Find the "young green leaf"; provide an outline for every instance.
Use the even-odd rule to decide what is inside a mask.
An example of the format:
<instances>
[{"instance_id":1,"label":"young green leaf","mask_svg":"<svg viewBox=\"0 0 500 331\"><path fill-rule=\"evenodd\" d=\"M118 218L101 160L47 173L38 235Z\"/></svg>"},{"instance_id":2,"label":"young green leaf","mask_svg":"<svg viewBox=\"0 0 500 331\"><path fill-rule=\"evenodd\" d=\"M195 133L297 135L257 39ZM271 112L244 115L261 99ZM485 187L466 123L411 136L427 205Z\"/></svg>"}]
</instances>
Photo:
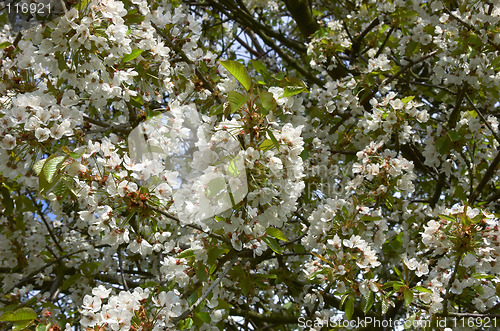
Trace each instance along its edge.
<instances>
[{"instance_id":1,"label":"young green leaf","mask_svg":"<svg viewBox=\"0 0 500 331\"><path fill-rule=\"evenodd\" d=\"M243 95L238 92L234 91L230 91L228 94L228 100L230 108L230 113L234 113L238 111L247 101L249 98L249 94Z\"/></svg>"},{"instance_id":2,"label":"young green leaf","mask_svg":"<svg viewBox=\"0 0 500 331\"><path fill-rule=\"evenodd\" d=\"M407 97L406 97L402 99L401 98L401 102L405 104L409 102L415 98L415 96L409 96Z\"/></svg>"},{"instance_id":3,"label":"young green leaf","mask_svg":"<svg viewBox=\"0 0 500 331\"><path fill-rule=\"evenodd\" d=\"M38 176L39 176L44 165L47 160L48 159L43 159L38 161L33 165L33 169Z\"/></svg>"},{"instance_id":4,"label":"young green leaf","mask_svg":"<svg viewBox=\"0 0 500 331\"><path fill-rule=\"evenodd\" d=\"M275 136L274 135L271 130L267 130L267 132L271 140L276 148L277 149L279 150L279 143Z\"/></svg>"},{"instance_id":5,"label":"young green leaf","mask_svg":"<svg viewBox=\"0 0 500 331\"><path fill-rule=\"evenodd\" d=\"M266 139L259 145L259 149L263 151L266 151L271 149L275 146L272 140L268 139Z\"/></svg>"},{"instance_id":6,"label":"young green leaf","mask_svg":"<svg viewBox=\"0 0 500 331\"><path fill-rule=\"evenodd\" d=\"M31 321L37 318L37 314L36 313L32 308L26 307L22 307L13 312L11 311L6 312L0 317L0 321L14 322L23 321Z\"/></svg>"},{"instance_id":7,"label":"young green leaf","mask_svg":"<svg viewBox=\"0 0 500 331\"><path fill-rule=\"evenodd\" d=\"M407 288L404 292L404 298L405 306L408 307L411 303L413 299L413 292L409 289Z\"/></svg>"},{"instance_id":8,"label":"young green leaf","mask_svg":"<svg viewBox=\"0 0 500 331\"><path fill-rule=\"evenodd\" d=\"M248 73L248 72L244 65L236 61L227 60L225 61L220 61L220 64L234 76L239 83L244 87L246 91L249 91L252 85L252 80Z\"/></svg>"},{"instance_id":9,"label":"young green leaf","mask_svg":"<svg viewBox=\"0 0 500 331\"><path fill-rule=\"evenodd\" d=\"M427 293L432 293L432 290L425 288L421 286L417 286L415 287L414 288L414 289L420 292Z\"/></svg>"},{"instance_id":10,"label":"young green leaf","mask_svg":"<svg viewBox=\"0 0 500 331\"><path fill-rule=\"evenodd\" d=\"M351 320L354 312L354 303L355 299L352 295L347 301L345 304L345 314L348 320Z\"/></svg>"},{"instance_id":11,"label":"young green leaf","mask_svg":"<svg viewBox=\"0 0 500 331\"><path fill-rule=\"evenodd\" d=\"M278 254L282 254L282 249L281 247L275 239L271 237L267 237L265 236L261 238L272 250Z\"/></svg>"},{"instance_id":12,"label":"young green leaf","mask_svg":"<svg viewBox=\"0 0 500 331\"><path fill-rule=\"evenodd\" d=\"M130 54L126 54L122 59L122 62L128 62L138 57L144 51L141 49L134 49Z\"/></svg>"},{"instance_id":13,"label":"young green leaf","mask_svg":"<svg viewBox=\"0 0 500 331\"><path fill-rule=\"evenodd\" d=\"M195 249L191 248L183 251L179 254L178 253L177 258L187 258L195 255Z\"/></svg>"},{"instance_id":14,"label":"young green leaf","mask_svg":"<svg viewBox=\"0 0 500 331\"><path fill-rule=\"evenodd\" d=\"M59 170L63 162L66 160L67 156L61 156L51 155L44 164L41 172L41 176L45 178L46 181L50 184L54 182L56 172Z\"/></svg>"},{"instance_id":15,"label":"young green leaf","mask_svg":"<svg viewBox=\"0 0 500 331\"><path fill-rule=\"evenodd\" d=\"M363 311L365 314L370 310L374 303L374 300L375 296L373 292L372 291L368 291L370 292L365 296L365 304L363 308Z\"/></svg>"},{"instance_id":16,"label":"young green leaf","mask_svg":"<svg viewBox=\"0 0 500 331\"><path fill-rule=\"evenodd\" d=\"M210 324L211 320L210 313L209 313L205 311L201 311L197 313L196 316L205 323L208 324Z\"/></svg>"},{"instance_id":17,"label":"young green leaf","mask_svg":"<svg viewBox=\"0 0 500 331\"><path fill-rule=\"evenodd\" d=\"M263 108L268 112L276 109L277 105L276 101L272 93L265 91L264 91L259 94L259 95Z\"/></svg>"},{"instance_id":18,"label":"young green leaf","mask_svg":"<svg viewBox=\"0 0 500 331\"><path fill-rule=\"evenodd\" d=\"M270 75L266 67L262 61L256 60L252 60L248 62L252 65L257 72L267 81L269 80L270 76Z\"/></svg>"},{"instance_id":19,"label":"young green leaf","mask_svg":"<svg viewBox=\"0 0 500 331\"><path fill-rule=\"evenodd\" d=\"M278 229L276 228L270 227L266 229L266 234L277 239L284 241L289 241L287 237Z\"/></svg>"}]
</instances>

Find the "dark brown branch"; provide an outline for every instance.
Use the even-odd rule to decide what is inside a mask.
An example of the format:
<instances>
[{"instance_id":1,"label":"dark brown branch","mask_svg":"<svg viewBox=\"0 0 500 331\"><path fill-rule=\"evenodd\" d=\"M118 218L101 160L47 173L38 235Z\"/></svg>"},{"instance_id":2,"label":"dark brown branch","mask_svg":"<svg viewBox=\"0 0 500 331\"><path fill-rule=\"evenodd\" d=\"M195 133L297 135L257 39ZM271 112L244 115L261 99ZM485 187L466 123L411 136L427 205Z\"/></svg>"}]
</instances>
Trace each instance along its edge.
<instances>
[{"instance_id":1,"label":"dark brown branch","mask_svg":"<svg viewBox=\"0 0 500 331\"><path fill-rule=\"evenodd\" d=\"M261 46L255 35L255 33L249 28L248 28L244 30L246 33L252 41L253 44L259 54L263 54L259 57L261 57L266 54L266 53L262 47Z\"/></svg>"},{"instance_id":2,"label":"dark brown branch","mask_svg":"<svg viewBox=\"0 0 500 331\"><path fill-rule=\"evenodd\" d=\"M249 320L254 320L260 322L276 324L298 324L298 317L292 316L286 316L279 314L260 314L254 311L250 311L237 308L230 310L230 315L243 317L248 316Z\"/></svg>"},{"instance_id":3,"label":"dark brown branch","mask_svg":"<svg viewBox=\"0 0 500 331\"><path fill-rule=\"evenodd\" d=\"M497 155L488 168L485 173L481 181L478 185L474 191L470 196L468 200L469 205L473 205L475 201L488 182L494 174L497 167L500 162L500 150L497 150Z\"/></svg>"},{"instance_id":4,"label":"dark brown branch","mask_svg":"<svg viewBox=\"0 0 500 331\"><path fill-rule=\"evenodd\" d=\"M218 7L224 11L226 15L232 17L232 19L240 24L244 27L250 28L258 34L262 32L268 36L276 39L283 45L301 54L305 53L307 49L303 43L287 38L281 33L275 31L271 28L255 20L252 16L248 14L248 10L243 4L237 5L231 0L221 0L220 3L215 1L210 1L211 5ZM224 7L220 5L224 3Z\"/></svg>"},{"instance_id":5,"label":"dark brown branch","mask_svg":"<svg viewBox=\"0 0 500 331\"><path fill-rule=\"evenodd\" d=\"M260 58L262 55L262 53L260 53L254 49L247 43L238 36L235 37L235 38L237 42L244 47L247 51L258 58Z\"/></svg>"},{"instance_id":6,"label":"dark brown branch","mask_svg":"<svg viewBox=\"0 0 500 331\"><path fill-rule=\"evenodd\" d=\"M382 44L379 48L377 52L374 57L377 58L382 52L392 33L394 32L395 28L396 27L391 27L391 28L387 34L385 39L384 40Z\"/></svg>"},{"instance_id":7,"label":"dark brown branch","mask_svg":"<svg viewBox=\"0 0 500 331\"><path fill-rule=\"evenodd\" d=\"M358 37L355 38L353 42L351 48L351 58L355 58L359 53L361 48L361 44L363 40L370 31L377 26L380 22L378 18L375 18L370 24L370 25L365 28Z\"/></svg>"},{"instance_id":8,"label":"dark brown branch","mask_svg":"<svg viewBox=\"0 0 500 331\"><path fill-rule=\"evenodd\" d=\"M442 190L445 184L446 175L444 173L440 173L437 181L436 188L432 197L429 203L431 207L435 207L441 195Z\"/></svg>"},{"instance_id":9,"label":"dark brown branch","mask_svg":"<svg viewBox=\"0 0 500 331\"><path fill-rule=\"evenodd\" d=\"M76 254L87 251L87 249L81 249L74 252L66 254L52 261L47 263L41 267L32 272L28 275L9 288L8 290L4 292L1 296L2 297L8 294L15 288L22 286L33 277L50 266L62 260L63 259ZM108 245L99 245L101 246L96 246L96 248L107 246Z\"/></svg>"},{"instance_id":10,"label":"dark brown branch","mask_svg":"<svg viewBox=\"0 0 500 331\"><path fill-rule=\"evenodd\" d=\"M466 93L466 85L464 85L460 87L456 98L455 105L449 117L448 124L448 128L450 129L454 129L458 120L459 115L462 102L464 97Z\"/></svg>"},{"instance_id":11,"label":"dark brown branch","mask_svg":"<svg viewBox=\"0 0 500 331\"><path fill-rule=\"evenodd\" d=\"M456 258L455 262L454 269L451 276L446 288L446 292L445 297L443 303L443 315L446 316L448 315L448 302L450 295L450 290L454 281L455 281L456 275L457 274L459 265L463 254L459 253Z\"/></svg>"},{"instance_id":12,"label":"dark brown branch","mask_svg":"<svg viewBox=\"0 0 500 331\"><path fill-rule=\"evenodd\" d=\"M310 39L313 34L319 29L319 25L311 10L310 3L308 0L284 0L287 9L296 23L301 33L305 38Z\"/></svg>"}]
</instances>

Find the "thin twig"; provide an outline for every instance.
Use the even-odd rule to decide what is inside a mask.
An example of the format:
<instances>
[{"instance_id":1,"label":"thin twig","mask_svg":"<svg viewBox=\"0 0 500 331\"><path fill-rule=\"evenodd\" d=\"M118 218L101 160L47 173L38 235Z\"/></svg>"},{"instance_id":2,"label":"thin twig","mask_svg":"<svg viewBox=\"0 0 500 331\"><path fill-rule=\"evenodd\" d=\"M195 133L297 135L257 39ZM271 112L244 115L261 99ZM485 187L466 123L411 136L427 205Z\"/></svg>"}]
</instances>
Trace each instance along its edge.
<instances>
[{"instance_id":1,"label":"thin twig","mask_svg":"<svg viewBox=\"0 0 500 331\"><path fill-rule=\"evenodd\" d=\"M224 242L231 245L231 243L229 239L223 237L223 236L213 233L205 231L199 226L192 224L184 224L180 219L173 215L169 213L157 208L150 205L151 204L146 204L147 207L156 212L170 219L175 221L182 226L184 226L189 227L204 233L211 237L215 238Z\"/></svg>"},{"instance_id":2,"label":"thin twig","mask_svg":"<svg viewBox=\"0 0 500 331\"><path fill-rule=\"evenodd\" d=\"M51 228L46 219L41 207L30 192L28 192L28 195L33 204L37 209L40 216L44 224L48 231L50 236L54 242L56 246L60 252L64 252L63 248L60 245Z\"/></svg>"},{"instance_id":3,"label":"thin twig","mask_svg":"<svg viewBox=\"0 0 500 331\"><path fill-rule=\"evenodd\" d=\"M382 44L379 48L377 52L374 57L375 58L377 58L382 52L391 35L395 29L395 27L391 27L391 28L385 38Z\"/></svg>"},{"instance_id":4,"label":"thin twig","mask_svg":"<svg viewBox=\"0 0 500 331\"><path fill-rule=\"evenodd\" d=\"M452 284L455 280L459 265L462 257L462 253L459 253L455 261L454 269L446 288L446 293L443 304L443 315L447 316L448 312L448 302L450 294L450 290L452 286Z\"/></svg>"},{"instance_id":5,"label":"thin twig","mask_svg":"<svg viewBox=\"0 0 500 331\"><path fill-rule=\"evenodd\" d=\"M497 141L498 142L500 143L500 137L493 129L490 124L484 116L482 112L474 103L468 94L465 94L465 96L470 105L471 105L478 114L481 119L492 133L492 134Z\"/></svg>"},{"instance_id":6,"label":"thin twig","mask_svg":"<svg viewBox=\"0 0 500 331\"><path fill-rule=\"evenodd\" d=\"M236 255L229 263L226 267L219 275L217 278L210 286L202 295L189 309L185 311L179 316L173 319L172 322L175 324L189 316L207 297L212 291L222 280L229 272L231 270L237 259Z\"/></svg>"},{"instance_id":7,"label":"thin twig","mask_svg":"<svg viewBox=\"0 0 500 331\"><path fill-rule=\"evenodd\" d=\"M123 264L121 251L121 247L119 246L117 251L119 263L119 268L121 276L122 283L124 287L124 288L127 292L129 290L125 277L123 269Z\"/></svg>"},{"instance_id":8,"label":"thin twig","mask_svg":"<svg viewBox=\"0 0 500 331\"><path fill-rule=\"evenodd\" d=\"M8 290L4 292L1 296L2 297L8 294L14 289L21 286L37 274L52 265L58 262L63 259L76 254L87 251L87 249L81 249L74 252L66 254L46 264L32 272L28 275L9 288ZM108 245L103 245L99 247L103 247ZM98 247L100 246L96 246L96 248Z\"/></svg>"},{"instance_id":9,"label":"thin twig","mask_svg":"<svg viewBox=\"0 0 500 331\"><path fill-rule=\"evenodd\" d=\"M477 186L473 193L470 196L468 200L469 205L472 205L475 201L488 182L494 174L497 167L500 162L500 147L497 151L497 155L488 168L485 173L481 181Z\"/></svg>"}]
</instances>

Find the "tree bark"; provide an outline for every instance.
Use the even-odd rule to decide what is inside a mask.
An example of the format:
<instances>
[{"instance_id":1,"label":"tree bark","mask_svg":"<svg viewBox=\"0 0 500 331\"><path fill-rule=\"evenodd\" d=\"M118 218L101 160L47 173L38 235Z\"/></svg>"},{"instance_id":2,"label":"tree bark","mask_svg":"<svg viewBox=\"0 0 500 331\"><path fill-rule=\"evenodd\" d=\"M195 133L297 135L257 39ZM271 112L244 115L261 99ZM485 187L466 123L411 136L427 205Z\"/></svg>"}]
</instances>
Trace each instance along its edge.
<instances>
[{"instance_id":1,"label":"tree bark","mask_svg":"<svg viewBox=\"0 0 500 331\"><path fill-rule=\"evenodd\" d=\"M284 0L286 6L292 17L296 23L300 31L305 38L310 39L312 34L313 34L319 29L319 25L314 15L313 14L308 0Z\"/></svg>"}]
</instances>

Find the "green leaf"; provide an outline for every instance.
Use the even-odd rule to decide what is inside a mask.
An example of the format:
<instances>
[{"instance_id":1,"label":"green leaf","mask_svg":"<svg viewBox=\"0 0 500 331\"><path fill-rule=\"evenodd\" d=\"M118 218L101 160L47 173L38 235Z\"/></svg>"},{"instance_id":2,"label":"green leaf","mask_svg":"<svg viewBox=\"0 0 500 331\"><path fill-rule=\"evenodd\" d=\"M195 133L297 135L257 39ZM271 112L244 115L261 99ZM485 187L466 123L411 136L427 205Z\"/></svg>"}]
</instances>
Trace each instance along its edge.
<instances>
[{"instance_id":1,"label":"green leaf","mask_svg":"<svg viewBox=\"0 0 500 331\"><path fill-rule=\"evenodd\" d=\"M67 156L61 156L51 155L44 164L41 173L41 177L44 177L46 181L51 185L54 181L56 172L59 170L63 162L66 160Z\"/></svg>"},{"instance_id":2,"label":"green leaf","mask_svg":"<svg viewBox=\"0 0 500 331\"><path fill-rule=\"evenodd\" d=\"M123 17L124 20L127 25L134 24L140 24L145 18L145 16L135 13L131 14L128 14Z\"/></svg>"},{"instance_id":3,"label":"green leaf","mask_svg":"<svg viewBox=\"0 0 500 331\"><path fill-rule=\"evenodd\" d=\"M32 324L33 320L22 320L24 321L20 321L14 322L14 324L12 330L13 331L18 331L25 330Z\"/></svg>"},{"instance_id":4,"label":"green leaf","mask_svg":"<svg viewBox=\"0 0 500 331\"><path fill-rule=\"evenodd\" d=\"M306 148L305 147L299 156L302 158L303 162L304 161L308 159L309 157L309 150Z\"/></svg>"},{"instance_id":5,"label":"green leaf","mask_svg":"<svg viewBox=\"0 0 500 331\"><path fill-rule=\"evenodd\" d=\"M133 97L130 97L130 103L133 107L140 108L144 105L144 101L141 95L137 95Z\"/></svg>"},{"instance_id":6,"label":"green leaf","mask_svg":"<svg viewBox=\"0 0 500 331\"><path fill-rule=\"evenodd\" d=\"M224 178L218 177L217 178L213 178L206 186L206 190L205 195L210 199L217 197L222 192L226 191L227 187L226 181Z\"/></svg>"},{"instance_id":7,"label":"green leaf","mask_svg":"<svg viewBox=\"0 0 500 331\"><path fill-rule=\"evenodd\" d=\"M10 215L13 213L14 209L14 202L12 198L11 197L11 193L9 189L7 188L5 184L0 187L2 198L2 203L4 207L4 214L6 215ZM20 206L18 204L17 208L18 210Z\"/></svg>"},{"instance_id":8,"label":"green leaf","mask_svg":"<svg viewBox=\"0 0 500 331\"><path fill-rule=\"evenodd\" d=\"M251 60L250 59L249 64L253 66L256 71L265 79L263 80L269 81L270 75L266 67L262 61L256 60Z\"/></svg>"},{"instance_id":9,"label":"green leaf","mask_svg":"<svg viewBox=\"0 0 500 331\"><path fill-rule=\"evenodd\" d=\"M284 88L284 93L282 97L289 97L300 93L303 92L309 93L309 92L306 85L300 80L296 78L290 77L284 77L280 82L280 86Z\"/></svg>"},{"instance_id":10,"label":"green leaf","mask_svg":"<svg viewBox=\"0 0 500 331\"><path fill-rule=\"evenodd\" d=\"M266 151L272 149L275 145L271 139L266 139L259 145L259 149L262 151Z\"/></svg>"},{"instance_id":11,"label":"green leaf","mask_svg":"<svg viewBox=\"0 0 500 331\"><path fill-rule=\"evenodd\" d=\"M46 325L43 324L39 324L36 329L36 331L45 331L46 329Z\"/></svg>"},{"instance_id":12,"label":"green leaf","mask_svg":"<svg viewBox=\"0 0 500 331\"><path fill-rule=\"evenodd\" d=\"M277 150L278 149L279 151L279 143L275 136L274 135L271 130L267 130L267 132L271 140L275 146Z\"/></svg>"},{"instance_id":13,"label":"green leaf","mask_svg":"<svg viewBox=\"0 0 500 331\"><path fill-rule=\"evenodd\" d=\"M403 275L399 269L395 266L393 268L396 273L401 281L404 282L404 279Z\"/></svg>"},{"instance_id":14,"label":"green leaf","mask_svg":"<svg viewBox=\"0 0 500 331\"><path fill-rule=\"evenodd\" d=\"M64 281L61 287L62 292L63 291L68 289L69 288L73 285L77 283L77 281L83 276L79 273L72 274L69 278Z\"/></svg>"},{"instance_id":15,"label":"green leaf","mask_svg":"<svg viewBox=\"0 0 500 331\"><path fill-rule=\"evenodd\" d=\"M201 295L201 288L199 288L193 292L188 298L188 303L190 306L194 304L198 299Z\"/></svg>"},{"instance_id":16,"label":"green leaf","mask_svg":"<svg viewBox=\"0 0 500 331\"><path fill-rule=\"evenodd\" d=\"M211 320L210 314L208 312L204 311L201 311L197 313L196 316L205 323L208 324L210 324Z\"/></svg>"},{"instance_id":17,"label":"green leaf","mask_svg":"<svg viewBox=\"0 0 500 331\"><path fill-rule=\"evenodd\" d=\"M388 298L383 298L381 302L382 314L386 314L390 306L390 300L386 299Z\"/></svg>"},{"instance_id":18,"label":"green leaf","mask_svg":"<svg viewBox=\"0 0 500 331\"><path fill-rule=\"evenodd\" d=\"M455 218L447 215L439 215L439 217L450 222L454 223L456 220Z\"/></svg>"},{"instance_id":19,"label":"green leaf","mask_svg":"<svg viewBox=\"0 0 500 331\"><path fill-rule=\"evenodd\" d=\"M365 296L366 302L365 300L365 304L363 308L363 311L366 315L369 310L370 310L374 303L375 294L371 291L369 291L368 295Z\"/></svg>"},{"instance_id":20,"label":"green leaf","mask_svg":"<svg viewBox=\"0 0 500 331\"><path fill-rule=\"evenodd\" d=\"M239 161L238 157L233 157L228 164L228 171L231 175L231 176L236 178L237 177L242 173L242 169L238 166L238 161Z\"/></svg>"},{"instance_id":21,"label":"green leaf","mask_svg":"<svg viewBox=\"0 0 500 331\"><path fill-rule=\"evenodd\" d=\"M425 288L421 286L417 286L415 287L414 288L414 289L420 292L427 293L432 293L432 290L431 290L427 288Z\"/></svg>"},{"instance_id":22,"label":"green leaf","mask_svg":"<svg viewBox=\"0 0 500 331\"><path fill-rule=\"evenodd\" d=\"M370 221L377 221L382 219L381 217L377 216L376 216L365 215L361 217L361 221L367 222Z\"/></svg>"},{"instance_id":23,"label":"green leaf","mask_svg":"<svg viewBox=\"0 0 500 331\"><path fill-rule=\"evenodd\" d=\"M306 87L296 86L288 86L284 88L284 93L282 97L288 97L296 95L303 92L309 93L308 89Z\"/></svg>"},{"instance_id":24,"label":"green leaf","mask_svg":"<svg viewBox=\"0 0 500 331\"><path fill-rule=\"evenodd\" d=\"M250 285L250 279L247 278L246 275L240 281L240 287L242 291L242 293L246 296L248 296L248 292L249 293L251 288Z\"/></svg>"},{"instance_id":25,"label":"green leaf","mask_svg":"<svg viewBox=\"0 0 500 331\"><path fill-rule=\"evenodd\" d=\"M48 159L43 159L38 161L33 165L33 169L38 176L39 176L44 165L47 160Z\"/></svg>"},{"instance_id":26,"label":"green leaf","mask_svg":"<svg viewBox=\"0 0 500 331\"><path fill-rule=\"evenodd\" d=\"M141 49L134 49L130 54L126 54L122 59L122 62L128 62L138 57L144 51Z\"/></svg>"},{"instance_id":27,"label":"green leaf","mask_svg":"<svg viewBox=\"0 0 500 331\"><path fill-rule=\"evenodd\" d=\"M3 49L13 44L10 42L3 42L1 43L0 44L0 49Z\"/></svg>"},{"instance_id":28,"label":"green leaf","mask_svg":"<svg viewBox=\"0 0 500 331\"><path fill-rule=\"evenodd\" d=\"M183 251L179 254L178 254L176 258L187 258L195 255L195 249L191 248Z\"/></svg>"},{"instance_id":29,"label":"green leaf","mask_svg":"<svg viewBox=\"0 0 500 331\"><path fill-rule=\"evenodd\" d=\"M264 91L259 94L259 95L263 108L268 112L276 109L277 105L277 103L272 93L265 91Z\"/></svg>"},{"instance_id":30,"label":"green leaf","mask_svg":"<svg viewBox=\"0 0 500 331\"><path fill-rule=\"evenodd\" d=\"M461 140L463 138L461 134L454 130L450 130L448 133L448 137L450 138L452 142L455 142Z\"/></svg>"},{"instance_id":31,"label":"green leaf","mask_svg":"<svg viewBox=\"0 0 500 331\"><path fill-rule=\"evenodd\" d=\"M445 154L450 151L451 147L451 141L447 134L446 136L443 136L437 139L435 144L436 148L441 154Z\"/></svg>"},{"instance_id":32,"label":"green leaf","mask_svg":"<svg viewBox=\"0 0 500 331\"><path fill-rule=\"evenodd\" d=\"M228 94L228 100L230 109L230 113L234 113L240 110L241 107L246 103L249 98L249 94L243 95L238 92L234 91L230 91Z\"/></svg>"},{"instance_id":33,"label":"green leaf","mask_svg":"<svg viewBox=\"0 0 500 331\"><path fill-rule=\"evenodd\" d=\"M9 311L4 313L0 318L0 321L14 322L23 321L31 321L37 318L37 314L36 313L32 308L26 307L22 307L13 312Z\"/></svg>"},{"instance_id":34,"label":"green leaf","mask_svg":"<svg viewBox=\"0 0 500 331\"><path fill-rule=\"evenodd\" d=\"M205 268L204 264L200 263L198 263L195 269L195 271L196 275L200 281L205 282L207 279L207 271Z\"/></svg>"},{"instance_id":35,"label":"green leaf","mask_svg":"<svg viewBox=\"0 0 500 331\"><path fill-rule=\"evenodd\" d=\"M420 44L419 43L414 41L410 41L407 46L406 50L406 54L409 56L413 54L419 47Z\"/></svg>"},{"instance_id":36,"label":"green leaf","mask_svg":"<svg viewBox=\"0 0 500 331\"><path fill-rule=\"evenodd\" d=\"M341 309L344 305L344 304L349 296L349 293L347 293L343 295L340 302L339 308Z\"/></svg>"},{"instance_id":37,"label":"green leaf","mask_svg":"<svg viewBox=\"0 0 500 331\"><path fill-rule=\"evenodd\" d=\"M84 275L88 277L92 277L94 274L96 270L101 264L102 263L96 262L87 262L82 264L78 267Z\"/></svg>"},{"instance_id":38,"label":"green leaf","mask_svg":"<svg viewBox=\"0 0 500 331\"><path fill-rule=\"evenodd\" d=\"M396 281L392 284L395 291L399 291L399 289L406 286L407 285L402 282Z\"/></svg>"},{"instance_id":39,"label":"green leaf","mask_svg":"<svg viewBox=\"0 0 500 331\"><path fill-rule=\"evenodd\" d=\"M408 307L411 303L413 299L413 293L410 289L406 289L404 292L404 298L405 306Z\"/></svg>"},{"instance_id":40,"label":"green leaf","mask_svg":"<svg viewBox=\"0 0 500 331\"><path fill-rule=\"evenodd\" d=\"M248 73L248 72L244 65L236 61L226 60L228 61L220 61L220 64L233 75L238 82L244 87L246 91L249 91L252 85L252 80Z\"/></svg>"},{"instance_id":41,"label":"green leaf","mask_svg":"<svg viewBox=\"0 0 500 331\"><path fill-rule=\"evenodd\" d=\"M192 328L194 323L192 318L190 317L189 317L181 323L181 325L180 329L182 330L186 329L190 329Z\"/></svg>"},{"instance_id":42,"label":"green leaf","mask_svg":"<svg viewBox=\"0 0 500 331\"><path fill-rule=\"evenodd\" d=\"M271 279L275 279L279 277L275 274L256 274L252 276L258 278Z\"/></svg>"},{"instance_id":43,"label":"green leaf","mask_svg":"<svg viewBox=\"0 0 500 331\"><path fill-rule=\"evenodd\" d=\"M282 249L281 247L275 239L271 237L265 237L265 236L261 238L272 250L278 254L282 254Z\"/></svg>"},{"instance_id":44,"label":"green leaf","mask_svg":"<svg viewBox=\"0 0 500 331\"><path fill-rule=\"evenodd\" d=\"M354 304L355 298L351 296L347 301L345 304L345 314L348 320L351 320L354 312Z\"/></svg>"},{"instance_id":45,"label":"green leaf","mask_svg":"<svg viewBox=\"0 0 500 331\"><path fill-rule=\"evenodd\" d=\"M209 116L218 115L218 114L222 114L224 109L224 105L222 104L218 104L211 107L209 114Z\"/></svg>"},{"instance_id":46,"label":"green leaf","mask_svg":"<svg viewBox=\"0 0 500 331\"><path fill-rule=\"evenodd\" d=\"M283 234L281 230L280 230L276 228L270 227L266 229L266 234L277 239L288 242L289 241L287 237Z\"/></svg>"},{"instance_id":47,"label":"green leaf","mask_svg":"<svg viewBox=\"0 0 500 331\"><path fill-rule=\"evenodd\" d=\"M406 104L415 98L415 96L409 96L407 97L406 97L402 99L401 100L402 103L405 104Z\"/></svg>"}]
</instances>

